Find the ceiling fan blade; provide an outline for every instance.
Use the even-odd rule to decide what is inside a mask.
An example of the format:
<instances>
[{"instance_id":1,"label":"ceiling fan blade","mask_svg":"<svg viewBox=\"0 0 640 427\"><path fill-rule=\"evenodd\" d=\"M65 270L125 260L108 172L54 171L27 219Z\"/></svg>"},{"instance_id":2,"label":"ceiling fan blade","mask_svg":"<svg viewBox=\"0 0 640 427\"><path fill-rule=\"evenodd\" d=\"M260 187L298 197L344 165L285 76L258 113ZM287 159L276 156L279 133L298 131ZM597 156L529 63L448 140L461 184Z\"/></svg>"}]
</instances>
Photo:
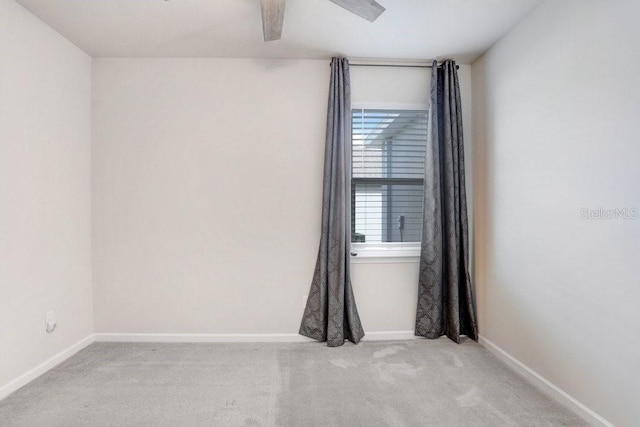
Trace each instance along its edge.
<instances>
[{"instance_id":1,"label":"ceiling fan blade","mask_svg":"<svg viewBox=\"0 0 640 427\"><path fill-rule=\"evenodd\" d=\"M261 0L261 8L263 29L264 41L272 41L281 39L283 25L285 5L285 0Z\"/></svg>"},{"instance_id":2,"label":"ceiling fan blade","mask_svg":"<svg viewBox=\"0 0 640 427\"><path fill-rule=\"evenodd\" d=\"M385 10L384 7L374 0L329 0L334 3L355 14L373 23Z\"/></svg>"}]
</instances>

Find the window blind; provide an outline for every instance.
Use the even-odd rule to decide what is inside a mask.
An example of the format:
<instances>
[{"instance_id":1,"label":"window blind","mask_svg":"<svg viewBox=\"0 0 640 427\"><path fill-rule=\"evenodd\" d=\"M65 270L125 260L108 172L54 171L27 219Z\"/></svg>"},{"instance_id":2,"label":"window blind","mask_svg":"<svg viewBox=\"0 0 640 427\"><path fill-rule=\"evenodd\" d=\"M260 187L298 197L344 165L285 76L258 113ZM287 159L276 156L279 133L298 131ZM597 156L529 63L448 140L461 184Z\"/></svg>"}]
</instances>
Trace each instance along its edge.
<instances>
[{"instance_id":1,"label":"window blind","mask_svg":"<svg viewBox=\"0 0 640 427\"><path fill-rule=\"evenodd\" d=\"M352 111L352 153L351 204L352 242L420 242L421 235L425 154L427 131L427 111L358 109Z\"/></svg>"}]
</instances>

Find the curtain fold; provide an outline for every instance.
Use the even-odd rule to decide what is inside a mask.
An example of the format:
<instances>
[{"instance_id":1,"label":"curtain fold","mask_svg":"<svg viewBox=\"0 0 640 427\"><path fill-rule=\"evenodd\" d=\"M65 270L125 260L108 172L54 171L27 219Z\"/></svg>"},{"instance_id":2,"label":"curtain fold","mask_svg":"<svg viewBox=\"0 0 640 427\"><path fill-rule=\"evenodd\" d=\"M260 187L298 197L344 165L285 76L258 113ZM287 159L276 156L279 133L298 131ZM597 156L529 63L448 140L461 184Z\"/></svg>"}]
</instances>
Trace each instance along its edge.
<instances>
[{"instance_id":1,"label":"curtain fold","mask_svg":"<svg viewBox=\"0 0 640 427\"><path fill-rule=\"evenodd\" d=\"M321 341L326 341L329 347L342 346L346 339L356 344L365 335L358 314L350 279L350 255L351 223L350 219L351 199L350 179L351 173L351 109L349 63L346 58L333 58L331 64L331 74L327 121L323 190L322 225L320 243L314 274L299 332L302 335Z\"/></svg>"},{"instance_id":2,"label":"curtain fold","mask_svg":"<svg viewBox=\"0 0 640 427\"><path fill-rule=\"evenodd\" d=\"M463 334L477 341L477 325L473 292L469 271L468 226L461 102L456 63L448 59L439 68L437 62L433 63L431 83L427 146L425 162L425 175L423 217L418 296L415 335L435 339L445 334L452 340L459 343Z\"/></svg>"}]
</instances>

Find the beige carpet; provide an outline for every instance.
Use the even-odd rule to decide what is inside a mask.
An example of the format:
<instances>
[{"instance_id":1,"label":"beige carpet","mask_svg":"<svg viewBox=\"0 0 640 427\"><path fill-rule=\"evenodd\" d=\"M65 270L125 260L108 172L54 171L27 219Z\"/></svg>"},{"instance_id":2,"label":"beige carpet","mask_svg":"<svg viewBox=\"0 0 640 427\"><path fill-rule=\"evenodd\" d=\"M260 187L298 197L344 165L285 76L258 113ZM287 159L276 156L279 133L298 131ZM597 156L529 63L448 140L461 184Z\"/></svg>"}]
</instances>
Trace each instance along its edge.
<instances>
[{"instance_id":1,"label":"beige carpet","mask_svg":"<svg viewBox=\"0 0 640 427\"><path fill-rule=\"evenodd\" d=\"M470 340L458 346L445 338L433 341L427 340L368 342L331 349L320 343L246 344L166 344L96 343L0 402L0 426L365 426L578 426L586 423L539 392L506 367L485 349Z\"/></svg>"}]
</instances>

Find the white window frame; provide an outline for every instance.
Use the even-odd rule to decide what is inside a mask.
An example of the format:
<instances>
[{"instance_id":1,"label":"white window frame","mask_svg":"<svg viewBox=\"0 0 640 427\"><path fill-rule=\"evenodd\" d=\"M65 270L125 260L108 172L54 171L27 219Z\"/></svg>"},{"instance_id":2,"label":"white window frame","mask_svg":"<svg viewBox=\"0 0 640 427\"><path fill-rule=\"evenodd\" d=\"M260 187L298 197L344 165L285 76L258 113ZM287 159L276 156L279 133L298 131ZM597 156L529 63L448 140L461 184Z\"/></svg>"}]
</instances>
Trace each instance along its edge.
<instances>
[{"instance_id":1,"label":"white window frame","mask_svg":"<svg viewBox=\"0 0 640 427\"><path fill-rule=\"evenodd\" d=\"M367 242L363 243L351 242L351 263L415 263L419 262L421 242ZM428 111L429 107L428 104L373 103L356 103L351 106L351 110L364 109L395 110L421 110ZM351 175L349 179L351 183Z\"/></svg>"}]
</instances>

